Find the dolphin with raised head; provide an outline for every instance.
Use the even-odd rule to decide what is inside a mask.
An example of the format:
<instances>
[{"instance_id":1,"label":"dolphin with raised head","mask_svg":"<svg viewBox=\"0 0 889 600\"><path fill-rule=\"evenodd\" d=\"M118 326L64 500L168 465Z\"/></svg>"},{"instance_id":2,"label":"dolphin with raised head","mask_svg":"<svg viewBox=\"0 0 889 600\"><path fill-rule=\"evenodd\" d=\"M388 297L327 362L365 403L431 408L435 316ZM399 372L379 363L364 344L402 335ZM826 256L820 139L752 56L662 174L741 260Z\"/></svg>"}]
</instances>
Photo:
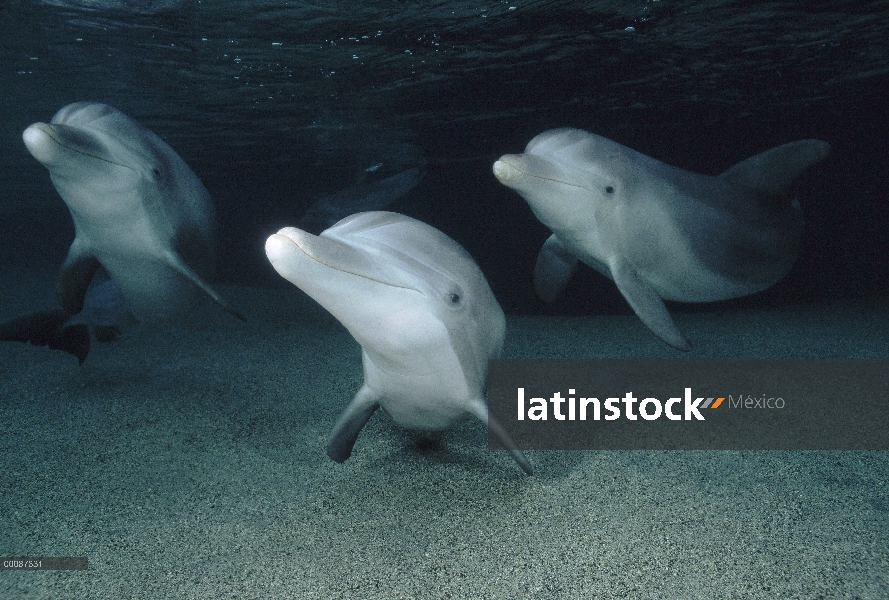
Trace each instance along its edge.
<instances>
[{"instance_id":1,"label":"dolphin with raised head","mask_svg":"<svg viewBox=\"0 0 889 600\"><path fill-rule=\"evenodd\" d=\"M564 128L547 131L530 140L523 154L502 156L492 167L498 181L518 192L528 203L536 217L553 232L538 254L534 272L534 289L545 302L552 302L567 284L580 260L613 280L639 318L657 337L680 351L691 347L674 323L662 301L707 302L736 298L763 290L780 280L793 266L799 250L803 219L799 203L786 195L791 184L807 167L826 158L830 145L820 140L801 140L782 145L738 163L718 176L701 175L674 167L595 134L578 129Z\"/></svg>"},{"instance_id":2,"label":"dolphin with raised head","mask_svg":"<svg viewBox=\"0 0 889 600\"><path fill-rule=\"evenodd\" d=\"M120 111L105 104L78 102L60 109L49 123L32 123L22 135L29 152L50 171L51 180L68 207L75 225L75 237L60 273L56 289L58 302L69 316L81 312L91 280L100 266L105 269L139 321L158 322L178 317L189 311L204 293L236 317L243 319L205 282L214 272L214 212L207 190L183 160L161 138Z\"/></svg>"},{"instance_id":3,"label":"dolphin with raised head","mask_svg":"<svg viewBox=\"0 0 889 600\"><path fill-rule=\"evenodd\" d=\"M505 317L479 267L460 245L433 227L403 215L389 212L368 212L352 215L316 236L296 228L284 228L266 240L266 254L277 272L318 302L345 326L361 347L365 381L336 424L328 440L327 455L339 463L349 458L360 430L381 405L400 426L417 430L442 430L470 414L483 421L528 475L533 469L512 439L488 414L484 393L489 359L499 356L505 335Z\"/></svg>"}]
</instances>

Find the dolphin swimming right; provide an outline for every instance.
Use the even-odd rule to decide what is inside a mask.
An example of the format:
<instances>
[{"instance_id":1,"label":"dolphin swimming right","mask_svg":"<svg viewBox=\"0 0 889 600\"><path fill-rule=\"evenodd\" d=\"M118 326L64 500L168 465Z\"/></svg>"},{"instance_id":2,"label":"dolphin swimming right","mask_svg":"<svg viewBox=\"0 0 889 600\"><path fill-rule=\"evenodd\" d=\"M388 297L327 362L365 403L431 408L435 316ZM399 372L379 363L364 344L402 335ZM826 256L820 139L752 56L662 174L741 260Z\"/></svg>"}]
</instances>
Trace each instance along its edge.
<instances>
[{"instance_id":1,"label":"dolphin swimming right","mask_svg":"<svg viewBox=\"0 0 889 600\"><path fill-rule=\"evenodd\" d=\"M492 167L498 181L519 193L528 203L536 217L553 232L539 252L534 272L534 286L541 299L551 303L567 284L580 260L613 280L636 314L657 337L679 350L690 350L690 345L671 318L663 301L708 302L740 297L766 289L785 276L794 263L799 250L803 219L799 202L785 196L791 184L805 169L827 157L829 143L808 139L784 144L738 163L717 177L697 174L664 163L595 134L578 129L564 128L542 132L528 143L523 154L502 156Z\"/></svg>"},{"instance_id":2,"label":"dolphin swimming right","mask_svg":"<svg viewBox=\"0 0 889 600\"><path fill-rule=\"evenodd\" d=\"M344 325L361 346L365 382L340 417L328 439L327 455L339 463L349 458L361 429L381 405L401 427L420 430L443 430L470 414L481 420L527 474L533 469L511 438L488 413L484 397L488 360L499 356L505 335L505 317L480 269L463 248L439 230L411 218L391 212L367 212L350 216L316 236L296 228L284 228L266 240L266 254L277 272L317 301Z\"/></svg>"}]
</instances>

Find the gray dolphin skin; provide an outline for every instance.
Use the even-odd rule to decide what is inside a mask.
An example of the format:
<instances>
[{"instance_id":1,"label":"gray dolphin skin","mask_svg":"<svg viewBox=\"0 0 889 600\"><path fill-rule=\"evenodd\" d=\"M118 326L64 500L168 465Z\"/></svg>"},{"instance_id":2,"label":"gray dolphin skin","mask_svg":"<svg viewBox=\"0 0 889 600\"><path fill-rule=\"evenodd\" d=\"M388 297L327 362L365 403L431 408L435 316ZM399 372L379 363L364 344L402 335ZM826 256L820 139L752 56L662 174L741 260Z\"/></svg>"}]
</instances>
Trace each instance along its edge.
<instances>
[{"instance_id":1,"label":"gray dolphin skin","mask_svg":"<svg viewBox=\"0 0 889 600\"><path fill-rule=\"evenodd\" d=\"M690 344L674 323L662 301L707 302L730 299L762 291L780 280L793 266L799 250L803 221L800 204L786 195L791 183L808 167L826 158L831 146L820 140L801 140L779 146L738 163L718 176L701 175L673 167L595 134L578 129L564 128L547 131L530 140L523 154L502 156L492 167L498 181L518 192L528 203L537 218L553 232L538 255L534 271L534 289L545 302L552 302L567 284L580 260L613 280L639 318L658 338L680 350L690 350Z\"/></svg>"},{"instance_id":2,"label":"gray dolphin skin","mask_svg":"<svg viewBox=\"0 0 889 600\"><path fill-rule=\"evenodd\" d=\"M365 381L336 424L328 440L327 455L339 463L349 458L359 432L381 405L400 426L417 430L441 430L472 414L485 423L524 471L530 475L533 469L512 439L488 414L484 396L488 360L499 356L505 335L505 317L479 267L460 245L433 227L402 215L389 212L364 212L346 218L317 236L296 228L284 228L266 240L266 255L277 272L318 302L345 326L361 347Z\"/></svg>"},{"instance_id":3,"label":"gray dolphin skin","mask_svg":"<svg viewBox=\"0 0 889 600\"><path fill-rule=\"evenodd\" d=\"M82 311L89 284L100 265L105 268L138 320L153 323L174 319L190 311L203 293L235 316L242 319L204 280L213 274L215 250L213 236L214 212L207 190L182 159L161 138L120 111L104 104L78 102L60 109L50 123L32 123L22 135L29 152L50 171L51 180L71 212L76 234L60 273L56 292L64 312L72 316Z\"/></svg>"}]
</instances>

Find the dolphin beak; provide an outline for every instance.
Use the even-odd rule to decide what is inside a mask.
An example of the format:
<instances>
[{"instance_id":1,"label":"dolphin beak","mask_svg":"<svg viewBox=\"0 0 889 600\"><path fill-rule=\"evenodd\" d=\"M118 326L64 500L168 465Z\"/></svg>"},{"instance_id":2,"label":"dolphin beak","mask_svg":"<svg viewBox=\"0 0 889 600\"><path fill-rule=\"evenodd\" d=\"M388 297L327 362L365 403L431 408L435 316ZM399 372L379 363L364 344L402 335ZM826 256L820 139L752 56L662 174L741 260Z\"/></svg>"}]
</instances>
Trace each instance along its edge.
<instances>
[{"instance_id":1,"label":"dolphin beak","mask_svg":"<svg viewBox=\"0 0 889 600\"><path fill-rule=\"evenodd\" d=\"M291 227L287 227L274 234L267 239L265 247L268 258L274 263L281 260L294 250L293 245L300 246L299 241L302 235L311 235L301 230Z\"/></svg>"},{"instance_id":2,"label":"dolphin beak","mask_svg":"<svg viewBox=\"0 0 889 600\"><path fill-rule=\"evenodd\" d=\"M38 122L29 126L22 134L23 140L28 150L36 159L42 163L46 163L52 160L56 153L55 144L52 135L52 126L46 123Z\"/></svg>"},{"instance_id":3,"label":"dolphin beak","mask_svg":"<svg viewBox=\"0 0 889 600\"><path fill-rule=\"evenodd\" d=\"M317 236L303 230L292 227L286 227L268 238L266 245L266 252L269 259L275 265L283 260L291 260L295 252L300 252L307 257L330 268L340 271L353 273L362 267L367 268L369 262L363 253L357 251L349 245L327 237Z\"/></svg>"},{"instance_id":4,"label":"dolphin beak","mask_svg":"<svg viewBox=\"0 0 889 600\"><path fill-rule=\"evenodd\" d=\"M549 194L552 186L562 185L574 188L583 188L583 184L572 172L570 165L566 166L555 160L549 158L525 153L527 154L511 154L505 155L495 162L493 168L493 173L501 183L517 191L528 199L526 193L540 192L542 185Z\"/></svg>"},{"instance_id":5,"label":"dolphin beak","mask_svg":"<svg viewBox=\"0 0 889 600\"><path fill-rule=\"evenodd\" d=\"M299 287L313 284L305 268L310 264L353 275L389 285L404 287L397 276L397 270L393 273L385 265L373 259L374 255L372 250L360 250L338 240L324 235L317 236L297 228L286 227L268 238L266 244L266 254L275 269L284 277ZM312 262L305 262L306 257Z\"/></svg>"},{"instance_id":6,"label":"dolphin beak","mask_svg":"<svg viewBox=\"0 0 889 600\"><path fill-rule=\"evenodd\" d=\"M522 159L520 155L504 155L493 164L493 173L498 180L505 185L523 175L522 171L512 164Z\"/></svg>"},{"instance_id":7,"label":"dolphin beak","mask_svg":"<svg viewBox=\"0 0 889 600\"><path fill-rule=\"evenodd\" d=\"M265 246L266 254L271 264L280 275L294 283L301 280L306 275L299 272L304 268L300 265L309 264L305 262L305 258L314 259L313 253L306 251L306 238L317 237L298 229L287 227L272 235L267 240Z\"/></svg>"},{"instance_id":8,"label":"dolphin beak","mask_svg":"<svg viewBox=\"0 0 889 600\"><path fill-rule=\"evenodd\" d=\"M23 132L22 137L27 148L34 158L52 170L57 164L63 167L74 153L86 157L90 157L109 164L137 171L125 162L119 162L111 155L103 142L95 135L87 130L62 124L50 124L39 122L31 125Z\"/></svg>"}]
</instances>

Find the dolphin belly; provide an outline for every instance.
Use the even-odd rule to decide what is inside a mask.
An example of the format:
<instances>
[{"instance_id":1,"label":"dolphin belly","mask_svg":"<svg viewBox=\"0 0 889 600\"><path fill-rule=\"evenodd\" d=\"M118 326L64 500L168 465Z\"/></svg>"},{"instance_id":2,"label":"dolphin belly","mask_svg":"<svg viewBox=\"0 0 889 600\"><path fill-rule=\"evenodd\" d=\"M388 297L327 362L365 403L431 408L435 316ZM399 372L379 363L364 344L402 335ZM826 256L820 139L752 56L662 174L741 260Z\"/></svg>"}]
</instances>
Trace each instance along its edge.
<instances>
[{"instance_id":1,"label":"dolphin belly","mask_svg":"<svg viewBox=\"0 0 889 600\"><path fill-rule=\"evenodd\" d=\"M412 360L394 362L390 356L383 357L376 352L363 351L363 362L366 385L378 391L381 398L380 404L397 424L406 428L420 430L438 430L445 429L462 420L468 414L469 398L475 394L467 384L459 358L451 349L445 336L441 338L441 344L427 344L423 347L414 347Z\"/></svg>"},{"instance_id":2,"label":"dolphin belly","mask_svg":"<svg viewBox=\"0 0 889 600\"><path fill-rule=\"evenodd\" d=\"M447 399L440 393L422 394L399 394L395 397L388 397L380 404L392 418L395 423L408 429L423 431L429 431L444 430L465 419L469 414L466 407L448 402L442 402Z\"/></svg>"},{"instance_id":3,"label":"dolphin belly","mask_svg":"<svg viewBox=\"0 0 889 600\"><path fill-rule=\"evenodd\" d=\"M173 320L191 311L197 304L200 298L200 294L195 284L180 273L160 260L144 256L121 256L114 255L100 260L126 300L134 316L140 321L150 323L160 323Z\"/></svg>"}]
</instances>

